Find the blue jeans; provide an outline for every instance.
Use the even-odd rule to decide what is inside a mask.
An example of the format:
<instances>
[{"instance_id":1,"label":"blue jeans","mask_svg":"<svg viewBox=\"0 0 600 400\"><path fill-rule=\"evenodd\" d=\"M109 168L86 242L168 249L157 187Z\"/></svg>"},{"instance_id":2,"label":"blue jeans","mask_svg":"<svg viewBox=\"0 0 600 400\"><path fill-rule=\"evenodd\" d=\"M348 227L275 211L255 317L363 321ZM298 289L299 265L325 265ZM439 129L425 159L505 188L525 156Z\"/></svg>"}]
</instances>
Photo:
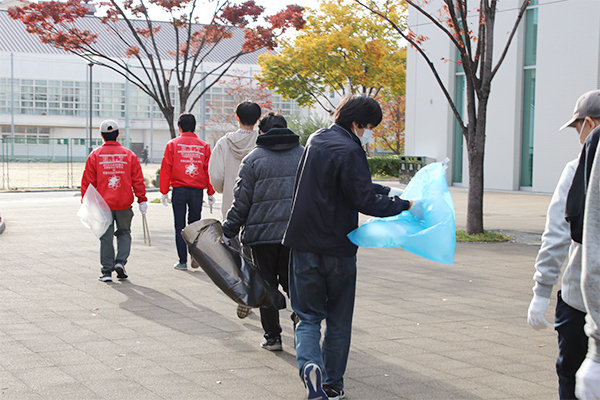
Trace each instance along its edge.
<instances>
[{"instance_id":1,"label":"blue jeans","mask_svg":"<svg viewBox=\"0 0 600 400\"><path fill-rule=\"evenodd\" d=\"M356 284L356 257L339 257L322 255L291 249L289 286L291 306L301 320L296 327L296 351L297 363L301 374L305 364L311 362L320 366L323 372L323 385L339 390L343 388L343 377L347 364L351 338L352 322ZM320 344L321 334L320 327L323 320L327 321L322 348Z\"/></svg>"},{"instance_id":2,"label":"blue jeans","mask_svg":"<svg viewBox=\"0 0 600 400\"><path fill-rule=\"evenodd\" d=\"M559 380L559 398L562 400L571 399L575 399L575 375L585 358L588 350L588 338L584 332L585 318L586 314L570 306L562 300L561 293L559 290L557 301L554 327L558 334L558 356L556 364L556 369Z\"/></svg>"},{"instance_id":3,"label":"blue jeans","mask_svg":"<svg viewBox=\"0 0 600 400\"><path fill-rule=\"evenodd\" d=\"M200 220L203 200L203 189L187 187L173 187L171 198L174 218L175 238L179 262L183 264L187 264L187 245L181 235L181 231L186 225L186 212L187 214L187 223L190 224L196 221Z\"/></svg>"}]
</instances>

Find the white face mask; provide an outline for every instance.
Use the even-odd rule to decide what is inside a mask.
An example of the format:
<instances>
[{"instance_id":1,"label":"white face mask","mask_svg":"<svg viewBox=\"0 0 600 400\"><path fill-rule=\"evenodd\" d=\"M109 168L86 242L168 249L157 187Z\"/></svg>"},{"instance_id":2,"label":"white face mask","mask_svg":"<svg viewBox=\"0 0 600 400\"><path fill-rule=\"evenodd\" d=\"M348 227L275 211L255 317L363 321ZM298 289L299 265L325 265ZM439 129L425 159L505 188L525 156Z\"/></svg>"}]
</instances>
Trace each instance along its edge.
<instances>
[{"instance_id":1,"label":"white face mask","mask_svg":"<svg viewBox=\"0 0 600 400\"><path fill-rule=\"evenodd\" d=\"M578 133L579 139L580 137L580 142L581 140L581 135L585 126L586 122L586 120L584 119L580 129Z\"/></svg>"},{"instance_id":2,"label":"white face mask","mask_svg":"<svg viewBox=\"0 0 600 400\"><path fill-rule=\"evenodd\" d=\"M373 136L373 131L370 129L364 129L363 135L360 138L361 145L364 146L371 141L371 140Z\"/></svg>"}]
</instances>

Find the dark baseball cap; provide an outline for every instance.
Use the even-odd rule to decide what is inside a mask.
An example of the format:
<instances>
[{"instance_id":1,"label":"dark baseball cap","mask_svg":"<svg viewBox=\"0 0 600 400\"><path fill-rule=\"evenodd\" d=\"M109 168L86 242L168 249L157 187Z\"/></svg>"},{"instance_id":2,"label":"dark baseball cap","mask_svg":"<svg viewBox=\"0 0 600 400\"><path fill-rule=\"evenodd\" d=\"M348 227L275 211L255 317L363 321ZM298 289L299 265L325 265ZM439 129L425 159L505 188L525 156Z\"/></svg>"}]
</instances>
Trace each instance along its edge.
<instances>
[{"instance_id":1,"label":"dark baseball cap","mask_svg":"<svg viewBox=\"0 0 600 400\"><path fill-rule=\"evenodd\" d=\"M587 117L596 118L600 118L600 90L592 90L581 95L578 99L575 105L572 118L567 121L560 129L561 130L568 127L574 127L577 120L581 120Z\"/></svg>"}]
</instances>

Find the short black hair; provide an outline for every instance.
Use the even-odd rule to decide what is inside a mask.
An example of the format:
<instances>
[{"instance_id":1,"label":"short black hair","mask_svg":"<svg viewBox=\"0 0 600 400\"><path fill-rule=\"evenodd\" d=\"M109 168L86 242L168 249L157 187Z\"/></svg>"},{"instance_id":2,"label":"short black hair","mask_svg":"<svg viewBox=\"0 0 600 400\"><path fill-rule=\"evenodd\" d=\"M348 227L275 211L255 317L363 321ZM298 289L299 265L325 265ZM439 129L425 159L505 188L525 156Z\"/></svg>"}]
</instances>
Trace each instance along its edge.
<instances>
[{"instance_id":1,"label":"short black hair","mask_svg":"<svg viewBox=\"0 0 600 400\"><path fill-rule=\"evenodd\" d=\"M238 117L241 124L246 125L255 125L261 115L261 109L258 104L253 102L245 101L246 102L239 103L236 108L236 114Z\"/></svg>"},{"instance_id":2,"label":"short black hair","mask_svg":"<svg viewBox=\"0 0 600 400\"><path fill-rule=\"evenodd\" d=\"M193 114L189 113L182 113L178 118L178 127L180 127L181 128L183 132L194 132L195 130L196 124L196 120Z\"/></svg>"},{"instance_id":3,"label":"short black hair","mask_svg":"<svg viewBox=\"0 0 600 400\"><path fill-rule=\"evenodd\" d=\"M269 112L268 114L261 118L259 122L258 127L261 132L265 133L274 128L287 128L287 122L284 116L280 113Z\"/></svg>"},{"instance_id":4,"label":"short black hair","mask_svg":"<svg viewBox=\"0 0 600 400\"><path fill-rule=\"evenodd\" d=\"M352 123L356 122L359 128L363 128L370 124L375 127L382 121L382 111L378 102L374 99L370 97L362 95L347 95L342 98L333 114L335 123L341 126L351 132Z\"/></svg>"},{"instance_id":5,"label":"short black hair","mask_svg":"<svg viewBox=\"0 0 600 400\"><path fill-rule=\"evenodd\" d=\"M108 133L102 133L101 131L101 134L105 141L116 141L120 131L116 130Z\"/></svg>"}]
</instances>

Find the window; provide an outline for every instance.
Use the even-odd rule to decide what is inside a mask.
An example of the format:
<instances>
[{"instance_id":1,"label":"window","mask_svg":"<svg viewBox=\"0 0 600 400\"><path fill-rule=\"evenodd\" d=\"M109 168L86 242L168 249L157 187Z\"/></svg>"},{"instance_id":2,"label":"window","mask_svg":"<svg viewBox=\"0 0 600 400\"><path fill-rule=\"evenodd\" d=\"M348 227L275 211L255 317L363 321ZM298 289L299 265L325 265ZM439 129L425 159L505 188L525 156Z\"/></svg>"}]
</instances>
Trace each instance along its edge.
<instances>
[{"instance_id":1,"label":"window","mask_svg":"<svg viewBox=\"0 0 600 400\"><path fill-rule=\"evenodd\" d=\"M526 12L525 21L525 34L523 84L522 132L521 145L521 176L520 183L521 187L532 187L534 142L533 141L534 131L535 101L536 65L537 53L537 33L538 17L537 0L532 0L529 7Z\"/></svg>"}]
</instances>

